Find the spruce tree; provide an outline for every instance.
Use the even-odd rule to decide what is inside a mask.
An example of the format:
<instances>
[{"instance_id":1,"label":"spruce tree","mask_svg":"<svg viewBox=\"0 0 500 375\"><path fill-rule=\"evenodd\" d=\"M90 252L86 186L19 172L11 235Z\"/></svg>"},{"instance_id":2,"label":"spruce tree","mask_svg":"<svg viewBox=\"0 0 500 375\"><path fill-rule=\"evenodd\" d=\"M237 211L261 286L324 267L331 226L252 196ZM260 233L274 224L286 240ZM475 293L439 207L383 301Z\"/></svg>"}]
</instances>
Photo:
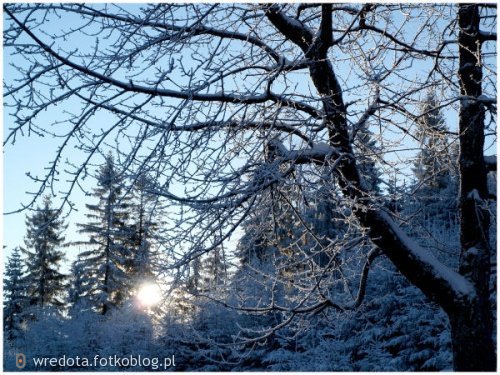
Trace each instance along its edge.
<instances>
[{"instance_id":1,"label":"spruce tree","mask_svg":"<svg viewBox=\"0 0 500 375\"><path fill-rule=\"evenodd\" d=\"M131 220L129 244L132 252L132 258L130 267L130 271L136 285L146 281L151 281L155 279L155 268L157 253L156 244L159 221L157 213L158 207L157 203L158 199L147 191L152 182L149 179L145 174L141 174L138 178L134 185L132 203L130 204Z\"/></svg>"},{"instance_id":2,"label":"spruce tree","mask_svg":"<svg viewBox=\"0 0 500 375\"><path fill-rule=\"evenodd\" d=\"M71 267L70 282L70 287L68 295L68 299L70 306L70 315L75 312L80 312L80 310L85 309L85 305L88 301L83 297L87 294L88 288L88 279L85 274L84 264L78 259L73 262Z\"/></svg>"},{"instance_id":3,"label":"spruce tree","mask_svg":"<svg viewBox=\"0 0 500 375\"><path fill-rule=\"evenodd\" d=\"M429 230L439 221L439 225L451 226L456 220L456 197L458 193L458 180L457 176L458 156L457 145L450 142L443 114L438 108L438 104L435 94L431 92L427 96L421 107L421 115L416 134L421 149L417 156L413 170L416 180L412 189L415 193L413 205L415 205L414 211L421 211L421 220L426 222Z\"/></svg>"},{"instance_id":4,"label":"spruce tree","mask_svg":"<svg viewBox=\"0 0 500 375\"><path fill-rule=\"evenodd\" d=\"M443 189L448 185L452 168L450 164L450 147L448 143L447 129L443 115L437 108L438 104L434 93L429 93L421 108L421 120L417 122L418 128L416 133L416 137L419 141L421 146L421 150L415 163L414 172L419 182L425 186L431 188Z\"/></svg>"},{"instance_id":5,"label":"spruce tree","mask_svg":"<svg viewBox=\"0 0 500 375\"><path fill-rule=\"evenodd\" d=\"M386 191L386 205L387 209L397 215L400 213L404 206L401 203L401 196L403 195L405 188L404 184L400 187L398 179L396 172L388 177L386 185L387 186Z\"/></svg>"},{"instance_id":6,"label":"spruce tree","mask_svg":"<svg viewBox=\"0 0 500 375\"><path fill-rule=\"evenodd\" d=\"M132 257L129 242L131 231L128 225L129 213L129 199L123 193L123 180L117 172L112 155L108 155L103 166L99 170L97 180L97 186L94 190L94 196L99 201L95 204L86 204L88 223L79 224L79 232L88 236L88 240L79 242L87 248L79 254L79 259L85 279L80 281L86 285L84 297L103 315L112 308L119 306L129 296L131 287L131 280L129 272L132 261Z\"/></svg>"},{"instance_id":7,"label":"spruce tree","mask_svg":"<svg viewBox=\"0 0 500 375\"><path fill-rule=\"evenodd\" d=\"M224 255L222 248L217 247L208 254L206 258L202 262L202 270L201 274L202 278L202 288L207 292L211 292L220 291L224 285L227 279L227 270L226 263Z\"/></svg>"},{"instance_id":8,"label":"spruce tree","mask_svg":"<svg viewBox=\"0 0 500 375\"><path fill-rule=\"evenodd\" d=\"M7 339L11 341L18 337L20 330L20 325L23 319L23 313L27 304L27 300L24 282L24 275L23 264L20 253L20 249L16 247L7 261L5 269L5 276L3 281L4 295L4 332Z\"/></svg>"},{"instance_id":9,"label":"spruce tree","mask_svg":"<svg viewBox=\"0 0 500 375\"><path fill-rule=\"evenodd\" d=\"M357 129L356 133L355 152L356 158L359 164L359 170L361 175L361 179L365 188L370 191L376 194L380 194L381 173L376 164L377 158L381 151L381 149L373 138L373 134L370 130L366 121Z\"/></svg>"},{"instance_id":10,"label":"spruce tree","mask_svg":"<svg viewBox=\"0 0 500 375\"><path fill-rule=\"evenodd\" d=\"M200 257L197 257L190 263L189 268L189 273L187 278L186 287L186 291L190 294L197 295L201 291L202 285L202 278L201 274L202 264Z\"/></svg>"},{"instance_id":11,"label":"spruce tree","mask_svg":"<svg viewBox=\"0 0 500 375\"><path fill-rule=\"evenodd\" d=\"M26 254L26 265L27 273L24 279L26 287L30 305L44 307L49 305L60 307L63 305L63 295L66 287L65 283L67 276L60 272L60 264L64 258L64 254L61 248L64 244L64 238L62 234L66 227L64 223L60 218L60 211L53 209L50 197L46 196L43 202L43 206L38 208L31 216L28 215L26 220L27 232L25 239L26 250L22 251Z\"/></svg>"}]
</instances>

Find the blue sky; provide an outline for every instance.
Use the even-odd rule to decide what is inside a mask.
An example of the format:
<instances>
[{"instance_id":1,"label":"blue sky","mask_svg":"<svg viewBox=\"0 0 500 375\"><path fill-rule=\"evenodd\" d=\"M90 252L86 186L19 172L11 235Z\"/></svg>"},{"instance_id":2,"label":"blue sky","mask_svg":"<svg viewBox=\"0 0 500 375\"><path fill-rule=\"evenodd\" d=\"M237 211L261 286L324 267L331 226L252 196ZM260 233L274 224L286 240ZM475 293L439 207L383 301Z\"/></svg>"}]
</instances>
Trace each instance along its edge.
<instances>
[{"instance_id":1,"label":"blue sky","mask_svg":"<svg viewBox=\"0 0 500 375\"><path fill-rule=\"evenodd\" d=\"M32 192L36 187L33 182L26 174L28 170L34 175L43 176L44 169L48 164L59 141L46 137L42 138L35 136L27 138L19 138L14 148L10 144L5 148L4 173L5 178L4 189L4 212L8 212L19 208L22 203L27 204L32 198L27 192ZM4 228L5 232L4 243L8 247L7 252L18 244L22 244L25 230L25 213L16 213L5 217ZM77 235L74 223L84 221L84 209L80 208L80 212L73 212L67 234L68 239L74 240ZM60 28L68 28L73 24L71 17L66 17L52 24L49 30L53 32L58 32ZM302 77L305 72L292 75L298 87L298 92L306 92L310 90ZM68 41L80 49L88 43L87 37L79 40L78 36L74 35ZM343 79L351 81L357 79L351 73L348 66L342 67L339 76ZM4 75L9 76L15 75L15 70L9 66L9 56L4 54ZM81 192L76 191L71 197L77 207L81 207L85 199ZM52 113L42 113L40 119L41 123L45 122L49 124L55 120ZM8 116L9 108L4 113L4 129L11 127L14 121ZM90 120L94 126L99 127L99 122L104 120L97 117ZM385 133L388 139L395 138L399 135ZM356 92L345 92L346 95L358 96ZM362 106L368 105L368 97L363 100ZM78 156L76 153L71 156L73 163ZM173 77L175 81L181 77ZM64 182L57 187L64 186ZM189 64L187 59L183 60Z\"/></svg>"},{"instance_id":2,"label":"blue sky","mask_svg":"<svg viewBox=\"0 0 500 375\"><path fill-rule=\"evenodd\" d=\"M27 193L36 188L32 181L26 174L27 170L34 174L43 175L44 169L50 160L59 141L47 137L41 138L36 136L19 138L15 146L7 145L4 151L4 212L8 212L19 208L22 203L27 204L32 197ZM4 256L9 254L10 250L17 245L23 244L25 229L24 221L26 212L4 216L4 243L7 247ZM83 222L85 210L83 206L88 199L77 188L72 195L72 201L80 208L78 212L72 212L70 225L66 234L67 239L75 240L77 235L74 222ZM4 53L4 75L10 77L14 75L14 71L9 65L10 60L8 55ZM347 63L340 71L339 77L352 81L357 77L349 75L349 67ZM13 120L9 116L9 108L4 113L4 138L8 128L13 125ZM64 18L53 24L54 30L60 27L69 27L72 23L71 18ZM453 131L456 115L455 111L448 111L446 115L448 124ZM54 120L52 113L43 113L40 117L40 121L49 123ZM95 116L92 120L92 127L99 127L101 122L105 121L104 117ZM397 138L401 134L386 131L384 135L388 140ZM77 36L72 36L72 44L80 46L85 45L85 41L80 42ZM81 156L76 153L70 155L73 162L77 162ZM411 71L416 74L426 65L422 64ZM346 96L359 97L357 92L345 92ZM87 188L91 188L93 181L87 179ZM301 77L297 76L297 82L301 85ZM65 184L63 180L60 185L64 189ZM367 100L363 100L363 106L367 105ZM307 93L307 89L300 90Z\"/></svg>"}]
</instances>

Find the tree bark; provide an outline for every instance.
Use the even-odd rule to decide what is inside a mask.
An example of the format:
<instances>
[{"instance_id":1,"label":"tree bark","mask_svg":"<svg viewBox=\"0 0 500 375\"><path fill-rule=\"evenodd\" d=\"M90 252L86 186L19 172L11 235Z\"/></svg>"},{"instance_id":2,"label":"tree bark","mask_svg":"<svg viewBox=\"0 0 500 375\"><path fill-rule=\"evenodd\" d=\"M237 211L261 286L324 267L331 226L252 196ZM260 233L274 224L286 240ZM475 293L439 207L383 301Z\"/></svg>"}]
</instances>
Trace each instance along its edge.
<instances>
[{"instance_id":1,"label":"tree bark","mask_svg":"<svg viewBox=\"0 0 500 375\"><path fill-rule=\"evenodd\" d=\"M488 209L487 168L484 158L484 106L478 99L482 93L481 43L479 6L475 4L460 4L458 13L459 33L459 68L458 75L460 86L461 103L459 113L459 127L460 149L459 163L460 177L459 209L460 227L460 249L459 272L475 286L476 298L460 307L448 312L452 329L454 368L459 371L496 371L495 347L492 336L493 322L489 297L489 284L491 267L489 237L490 217Z\"/></svg>"},{"instance_id":2,"label":"tree bark","mask_svg":"<svg viewBox=\"0 0 500 375\"><path fill-rule=\"evenodd\" d=\"M496 371L496 361L495 350L492 338L491 311L489 307L489 303L485 303L480 298L476 298L472 303L468 303L452 312L448 311L448 315L450 320L453 356L453 367L455 371L488 371L492 372Z\"/></svg>"}]
</instances>

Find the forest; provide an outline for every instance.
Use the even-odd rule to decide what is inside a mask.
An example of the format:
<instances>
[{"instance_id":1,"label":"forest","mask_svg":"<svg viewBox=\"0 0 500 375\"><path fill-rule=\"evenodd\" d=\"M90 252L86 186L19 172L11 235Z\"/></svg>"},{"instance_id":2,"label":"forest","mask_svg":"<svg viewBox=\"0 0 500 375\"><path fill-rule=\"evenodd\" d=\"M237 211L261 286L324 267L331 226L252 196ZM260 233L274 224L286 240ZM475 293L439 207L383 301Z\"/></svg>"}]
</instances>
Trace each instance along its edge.
<instances>
[{"instance_id":1,"label":"forest","mask_svg":"<svg viewBox=\"0 0 500 375\"><path fill-rule=\"evenodd\" d=\"M56 4L4 4L4 155L36 154L28 170L3 175L15 183L15 189L5 188L5 201L19 190L27 190L4 217L4 226L17 214L25 218L22 243L4 245L3 306L4 371L496 371L496 4L386 4L368 3L216 4Z\"/></svg>"}]
</instances>

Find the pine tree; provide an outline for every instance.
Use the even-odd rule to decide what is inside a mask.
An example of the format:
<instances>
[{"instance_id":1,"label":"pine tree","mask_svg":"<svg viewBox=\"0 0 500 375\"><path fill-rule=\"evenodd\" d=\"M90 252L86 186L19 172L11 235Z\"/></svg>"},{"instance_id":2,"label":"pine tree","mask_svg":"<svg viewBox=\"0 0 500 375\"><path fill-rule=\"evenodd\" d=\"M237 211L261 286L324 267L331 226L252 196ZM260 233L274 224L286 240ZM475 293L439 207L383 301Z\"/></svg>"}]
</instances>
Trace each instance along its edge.
<instances>
[{"instance_id":1,"label":"pine tree","mask_svg":"<svg viewBox=\"0 0 500 375\"><path fill-rule=\"evenodd\" d=\"M22 315L27 303L24 281L24 275L23 264L20 253L20 249L16 246L8 260L5 269L5 275L3 283L4 293L4 326L6 338L10 341L14 340L18 335L20 331L20 326L23 319Z\"/></svg>"},{"instance_id":2,"label":"pine tree","mask_svg":"<svg viewBox=\"0 0 500 375\"><path fill-rule=\"evenodd\" d=\"M420 143L421 150L417 156L413 170L416 180L412 190L415 190L414 204L421 213L421 219L429 225L434 225L437 220L449 227L456 221L456 197L458 193L458 155L457 144L450 143L448 133L443 114L437 108L438 104L435 94L430 92L421 108L421 118L417 125L416 137Z\"/></svg>"},{"instance_id":3,"label":"pine tree","mask_svg":"<svg viewBox=\"0 0 500 375\"><path fill-rule=\"evenodd\" d=\"M418 127L416 137L419 141L422 149L416 159L414 171L419 183L427 187L441 189L447 186L449 182L452 167L450 164L450 147L448 143L447 129L443 115L436 107L438 106L437 100L434 93L429 93L421 108L421 120L417 123Z\"/></svg>"},{"instance_id":4,"label":"pine tree","mask_svg":"<svg viewBox=\"0 0 500 375\"><path fill-rule=\"evenodd\" d=\"M381 149L373 138L373 133L369 130L368 123L364 122L357 130L356 135L355 151L356 159L359 164L359 169L364 187L369 191L375 194L380 194L381 173L376 164L377 157L380 153Z\"/></svg>"},{"instance_id":5,"label":"pine tree","mask_svg":"<svg viewBox=\"0 0 500 375\"><path fill-rule=\"evenodd\" d=\"M224 285L227 278L227 272L226 263L224 257L224 253L222 249L218 247L210 252L206 258L202 262L202 270L201 274L202 280L202 287L205 292L214 292L221 289Z\"/></svg>"},{"instance_id":6,"label":"pine tree","mask_svg":"<svg viewBox=\"0 0 500 375\"><path fill-rule=\"evenodd\" d=\"M88 300L83 296L87 295L88 289L89 291L88 279L85 274L85 268L83 262L78 259L72 263L70 277L70 288L68 294L68 300L70 307L70 315L73 315L73 313L78 313L83 310L87 310L90 306L87 306Z\"/></svg>"},{"instance_id":7,"label":"pine tree","mask_svg":"<svg viewBox=\"0 0 500 375\"><path fill-rule=\"evenodd\" d=\"M196 295L201 291L202 279L201 273L202 265L200 257L196 257L189 265L189 273L186 284L186 291L190 294Z\"/></svg>"},{"instance_id":8,"label":"pine tree","mask_svg":"<svg viewBox=\"0 0 500 375\"><path fill-rule=\"evenodd\" d=\"M185 321L191 319L195 316L197 311L196 300L200 293L204 292L203 288L202 271L202 262L199 256L197 257L187 264L183 275L176 278L173 285L175 285L171 300L171 309L169 314L170 318L177 319L180 321Z\"/></svg>"},{"instance_id":9,"label":"pine tree","mask_svg":"<svg viewBox=\"0 0 500 375\"><path fill-rule=\"evenodd\" d=\"M158 199L146 190L152 183L145 174L141 174L134 185L133 195L134 199L130 206L131 217L132 221L131 228L131 236L129 239L132 252L132 259L130 271L137 285L145 281L151 281L155 279L155 268L157 253L155 244L159 222L157 212L158 208L157 203Z\"/></svg>"},{"instance_id":10,"label":"pine tree","mask_svg":"<svg viewBox=\"0 0 500 375\"><path fill-rule=\"evenodd\" d=\"M61 250L65 240L62 233L67 227L60 218L60 212L52 208L50 197L44 197L43 208L38 207L37 211L26 219L27 232L25 240L26 250L23 251L26 255L26 265L27 273L24 279L30 301L30 305L44 307L50 305L59 307L63 305L62 297L66 287L65 281L67 277L59 269L64 256Z\"/></svg>"},{"instance_id":11,"label":"pine tree","mask_svg":"<svg viewBox=\"0 0 500 375\"><path fill-rule=\"evenodd\" d=\"M293 248L289 245L293 244L292 233L292 226L289 222L293 220L290 210L286 210L284 202L280 198L281 194L278 189L273 188L270 192L261 195L244 221L242 227L244 232L237 245L236 256L240 263L232 279L232 287L236 292L236 303L247 306L255 306L267 302L272 292L272 281L283 276L278 274L278 268L285 263L285 259L292 256ZM286 267L281 267L280 272L287 273Z\"/></svg>"},{"instance_id":12,"label":"pine tree","mask_svg":"<svg viewBox=\"0 0 500 375\"><path fill-rule=\"evenodd\" d=\"M86 278L80 282L87 285L84 297L103 315L112 308L121 305L131 292L131 278L129 273L132 262L132 257L129 242L131 231L128 223L130 206L128 197L124 196L122 189L123 182L116 169L112 155L108 155L103 166L99 170L97 180L97 186L94 190L94 195L98 200L98 204L86 204L88 222L80 225L80 232L89 236L88 241L78 243L87 247L85 251L81 252L78 258Z\"/></svg>"},{"instance_id":13,"label":"pine tree","mask_svg":"<svg viewBox=\"0 0 500 375\"><path fill-rule=\"evenodd\" d=\"M388 177L386 195L386 205L387 209L397 215L403 208L401 201L402 201L401 197L404 193L405 188L403 183L403 187L397 184L399 183L396 172Z\"/></svg>"},{"instance_id":14,"label":"pine tree","mask_svg":"<svg viewBox=\"0 0 500 375\"><path fill-rule=\"evenodd\" d=\"M333 179L325 173L321 181L308 192L308 196L309 207L305 208L304 218L314 233L314 238L308 234L303 248L315 255L313 258L319 267L326 267L333 257L339 260L337 251L332 248L331 244L343 237L347 229L345 222L345 215L349 210L345 207L340 207L338 197L331 187L334 183Z\"/></svg>"}]
</instances>

